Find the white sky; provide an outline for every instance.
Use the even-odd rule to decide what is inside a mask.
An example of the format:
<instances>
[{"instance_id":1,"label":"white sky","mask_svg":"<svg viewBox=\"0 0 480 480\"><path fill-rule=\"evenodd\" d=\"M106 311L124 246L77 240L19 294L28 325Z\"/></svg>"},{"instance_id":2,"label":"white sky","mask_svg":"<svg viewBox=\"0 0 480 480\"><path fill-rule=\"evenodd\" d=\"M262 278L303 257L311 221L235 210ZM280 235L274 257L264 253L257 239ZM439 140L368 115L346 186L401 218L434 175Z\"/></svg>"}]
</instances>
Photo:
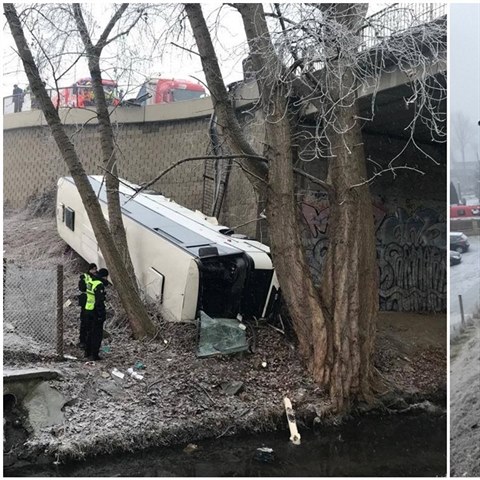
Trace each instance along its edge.
<instances>
[{"instance_id":1,"label":"white sky","mask_svg":"<svg viewBox=\"0 0 480 480\"><path fill-rule=\"evenodd\" d=\"M450 78L449 92L450 104L450 114L451 122L455 123L457 113L464 114L469 122L467 126L471 143L468 147L466 154L466 161L474 160L477 156L480 146L480 128L477 123L480 119L480 4L452 4L449 18L450 30L450 37L449 50L450 62L448 74ZM460 161L459 150L456 137L453 133L454 125L452 125L452 133L450 137L450 147L452 154L452 158L458 162Z\"/></svg>"}]
</instances>

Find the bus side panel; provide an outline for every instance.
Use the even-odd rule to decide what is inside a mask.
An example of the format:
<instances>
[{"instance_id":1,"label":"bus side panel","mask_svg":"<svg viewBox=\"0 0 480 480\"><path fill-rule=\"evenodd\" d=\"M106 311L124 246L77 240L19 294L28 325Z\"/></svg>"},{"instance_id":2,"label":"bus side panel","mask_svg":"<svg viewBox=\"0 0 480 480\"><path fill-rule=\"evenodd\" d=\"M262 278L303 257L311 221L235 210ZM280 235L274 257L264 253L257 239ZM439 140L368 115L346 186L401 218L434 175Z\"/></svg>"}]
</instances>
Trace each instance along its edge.
<instances>
[{"instance_id":1,"label":"bus side panel","mask_svg":"<svg viewBox=\"0 0 480 480\"><path fill-rule=\"evenodd\" d=\"M145 292L151 277L148 271L152 268L164 277L162 302L159 306L160 310L164 311L167 319L171 321L186 321L195 319L198 286L195 291L195 272L191 271L192 257L180 248L128 217L124 217L124 221L129 249L139 285ZM198 272L196 273L196 281L198 285Z\"/></svg>"},{"instance_id":2,"label":"bus side panel","mask_svg":"<svg viewBox=\"0 0 480 480\"><path fill-rule=\"evenodd\" d=\"M127 236L127 241L137 279L141 289L145 291L149 281L149 271L152 267L164 277L162 284L162 302L159 308L169 321L187 321L195 319L198 296L198 268L190 255L170 242L161 237L130 218L124 215L123 218ZM57 196L57 227L60 237L86 261L97 263L99 268L105 266L105 262L96 242L91 225L78 192L75 185L64 179L60 179L58 183ZM69 208L74 211L74 231L68 228L64 219L64 208ZM102 213L107 217L107 206L101 202Z\"/></svg>"}]
</instances>

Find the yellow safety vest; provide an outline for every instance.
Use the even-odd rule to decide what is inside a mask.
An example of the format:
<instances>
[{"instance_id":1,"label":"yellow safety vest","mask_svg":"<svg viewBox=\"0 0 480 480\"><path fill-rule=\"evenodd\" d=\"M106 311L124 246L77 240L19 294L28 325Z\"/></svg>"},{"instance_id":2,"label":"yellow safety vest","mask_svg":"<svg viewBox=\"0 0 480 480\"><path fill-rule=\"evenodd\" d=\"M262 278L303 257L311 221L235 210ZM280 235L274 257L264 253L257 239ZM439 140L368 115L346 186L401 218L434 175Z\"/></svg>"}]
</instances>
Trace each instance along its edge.
<instances>
[{"instance_id":1,"label":"yellow safety vest","mask_svg":"<svg viewBox=\"0 0 480 480\"><path fill-rule=\"evenodd\" d=\"M87 295L87 300L85 306L85 310L92 311L95 307L95 294L94 292L97 286L103 283L102 281L98 280L94 280L90 279L87 283L86 281L87 289L86 291Z\"/></svg>"}]
</instances>

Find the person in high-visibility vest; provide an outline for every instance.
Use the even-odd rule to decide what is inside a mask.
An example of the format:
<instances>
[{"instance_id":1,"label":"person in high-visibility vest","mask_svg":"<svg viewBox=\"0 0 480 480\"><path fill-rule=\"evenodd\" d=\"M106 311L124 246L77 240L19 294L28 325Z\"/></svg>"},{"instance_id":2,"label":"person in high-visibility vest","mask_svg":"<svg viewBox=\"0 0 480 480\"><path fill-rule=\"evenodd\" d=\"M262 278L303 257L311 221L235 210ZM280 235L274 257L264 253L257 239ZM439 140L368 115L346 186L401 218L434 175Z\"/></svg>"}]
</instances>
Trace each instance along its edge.
<instances>
[{"instance_id":1,"label":"person in high-visibility vest","mask_svg":"<svg viewBox=\"0 0 480 480\"><path fill-rule=\"evenodd\" d=\"M103 337L103 327L106 317L105 301L106 297L105 288L111 283L107 280L109 273L107 269L101 268L91 282L87 283L87 300L85 305L87 333L85 352L85 357L94 360L101 360L99 353Z\"/></svg>"},{"instance_id":2,"label":"person in high-visibility vest","mask_svg":"<svg viewBox=\"0 0 480 480\"><path fill-rule=\"evenodd\" d=\"M79 306L81 307L80 318L79 341L78 345L81 349L86 347L86 332L87 334L86 319L85 306L87 299L87 283L91 282L94 278L97 273L97 265L94 263L89 264L87 272L80 275L80 278L78 283L78 287L81 293L78 296Z\"/></svg>"}]
</instances>

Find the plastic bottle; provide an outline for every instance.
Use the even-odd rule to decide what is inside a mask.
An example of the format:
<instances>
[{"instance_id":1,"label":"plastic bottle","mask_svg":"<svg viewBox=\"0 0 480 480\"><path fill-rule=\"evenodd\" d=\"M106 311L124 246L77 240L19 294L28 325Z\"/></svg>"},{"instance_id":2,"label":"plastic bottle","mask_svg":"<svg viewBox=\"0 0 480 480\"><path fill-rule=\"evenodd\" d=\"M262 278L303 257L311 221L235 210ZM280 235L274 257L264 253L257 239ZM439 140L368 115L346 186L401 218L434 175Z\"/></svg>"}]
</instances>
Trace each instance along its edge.
<instances>
[{"instance_id":1,"label":"plastic bottle","mask_svg":"<svg viewBox=\"0 0 480 480\"><path fill-rule=\"evenodd\" d=\"M136 372L135 372L133 368L129 368L127 371L132 377L138 380L142 380L143 379L143 375L141 375Z\"/></svg>"}]
</instances>

